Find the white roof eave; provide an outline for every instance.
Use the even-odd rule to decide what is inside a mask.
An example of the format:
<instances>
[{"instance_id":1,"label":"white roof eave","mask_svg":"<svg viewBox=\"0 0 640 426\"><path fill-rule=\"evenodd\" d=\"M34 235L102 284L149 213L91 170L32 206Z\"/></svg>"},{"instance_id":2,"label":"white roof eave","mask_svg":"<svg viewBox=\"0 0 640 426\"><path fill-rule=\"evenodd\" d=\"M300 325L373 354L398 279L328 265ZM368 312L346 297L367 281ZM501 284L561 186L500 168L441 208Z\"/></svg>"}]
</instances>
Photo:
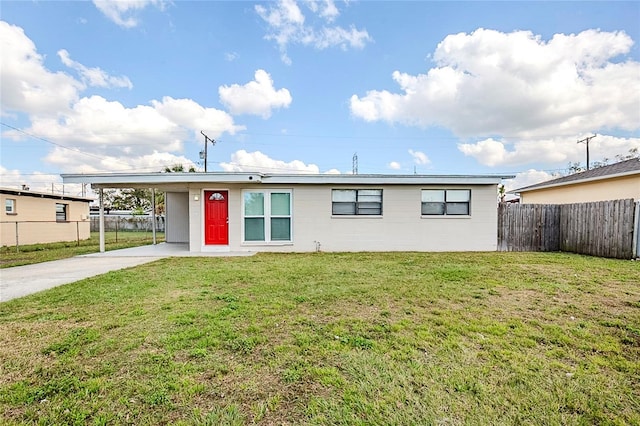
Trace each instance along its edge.
<instances>
[{"instance_id":1,"label":"white roof eave","mask_svg":"<svg viewBox=\"0 0 640 426\"><path fill-rule=\"evenodd\" d=\"M88 183L100 187L109 187L113 185L121 186L129 184L138 186L142 185L155 186L159 185L180 183L184 184L195 183L243 183L247 182L260 183L262 175L258 173L149 173L129 174L109 173L107 174L62 174L63 183Z\"/></svg>"},{"instance_id":2,"label":"white roof eave","mask_svg":"<svg viewBox=\"0 0 640 426\"><path fill-rule=\"evenodd\" d=\"M640 171L634 170L630 171L613 174L582 179L578 179L569 181L555 183L551 182L547 184L543 182L539 184L535 184L530 186L509 191L511 193L517 194L540 190L546 189L580 184L598 181L615 179L618 178L635 175L640 175Z\"/></svg>"},{"instance_id":3,"label":"white roof eave","mask_svg":"<svg viewBox=\"0 0 640 426\"><path fill-rule=\"evenodd\" d=\"M329 174L325 175L265 175L261 183L284 184L346 184L350 185L361 184L375 185L376 184L411 184L418 185L441 184L497 184L503 179L512 178L508 176L471 176L451 175L447 176L429 175L362 175Z\"/></svg>"},{"instance_id":4,"label":"white roof eave","mask_svg":"<svg viewBox=\"0 0 640 426\"><path fill-rule=\"evenodd\" d=\"M99 188L120 187L128 185L153 187L174 184L225 183L231 184L244 183L283 184L298 184L387 185L391 184L420 185L453 184L459 185L470 184L487 185L500 183L502 179L509 179L515 176L476 175L365 175L327 174L323 175L295 174L286 175L282 174L240 173L146 173L124 174L119 173L97 174L62 174L63 183L87 183Z\"/></svg>"}]
</instances>

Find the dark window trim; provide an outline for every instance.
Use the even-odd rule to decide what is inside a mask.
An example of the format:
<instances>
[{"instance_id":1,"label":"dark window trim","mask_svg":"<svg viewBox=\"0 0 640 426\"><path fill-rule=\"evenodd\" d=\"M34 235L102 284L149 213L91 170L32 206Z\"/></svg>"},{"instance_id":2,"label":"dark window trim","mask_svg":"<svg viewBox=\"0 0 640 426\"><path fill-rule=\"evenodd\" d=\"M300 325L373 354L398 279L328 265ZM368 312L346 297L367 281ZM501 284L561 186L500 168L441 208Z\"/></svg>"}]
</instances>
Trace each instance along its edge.
<instances>
[{"instance_id":1,"label":"dark window trim","mask_svg":"<svg viewBox=\"0 0 640 426\"><path fill-rule=\"evenodd\" d=\"M379 188L332 188L332 216L373 216L378 217L383 215L383 189ZM334 191L355 191L356 195L356 201L333 201L333 195ZM360 191L379 191L380 195L380 201L360 201ZM353 213L337 213L335 207L337 205L351 205ZM375 211L370 213L366 211ZM379 207L372 206L374 204Z\"/></svg>"},{"instance_id":2,"label":"dark window trim","mask_svg":"<svg viewBox=\"0 0 640 426\"><path fill-rule=\"evenodd\" d=\"M69 216L68 208L69 204L61 203L56 203L56 222L68 222L68 214ZM64 212L58 212L58 206L64 206L63 211ZM62 214L60 213L64 213L64 218L59 218L59 214Z\"/></svg>"},{"instance_id":3,"label":"dark window trim","mask_svg":"<svg viewBox=\"0 0 640 426\"><path fill-rule=\"evenodd\" d=\"M467 217L471 216L471 206L472 190L465 188L455 189L457 188L448 188L444 189L440 188L423 188L421 191L421 197L423 191L444 191L444 202L427 202L421 201L421 216L432 217L452 216L461 217ZM468 201L447 201L447 191L467 191L469 195ZM442 206L442 213L424 213L424 204L438 204ZM448 207L455 204L467 204L467 213L450 213Z\"/></svg>"}]
</instances>

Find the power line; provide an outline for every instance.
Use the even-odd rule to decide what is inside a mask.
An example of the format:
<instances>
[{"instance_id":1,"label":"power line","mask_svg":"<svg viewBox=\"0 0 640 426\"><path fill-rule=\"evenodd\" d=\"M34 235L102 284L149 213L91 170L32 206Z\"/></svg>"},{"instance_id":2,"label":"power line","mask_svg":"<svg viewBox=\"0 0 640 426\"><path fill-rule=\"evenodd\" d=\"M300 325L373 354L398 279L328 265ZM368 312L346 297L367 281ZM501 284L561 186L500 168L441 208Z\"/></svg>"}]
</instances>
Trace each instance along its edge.
<instances>
[{"instance_id":1,"label":"power line","mask_svg":"<svg viewBox=\"0 0 640 426\"><path fill-rule=\"evenodd\" d=\"M481 139L485 139L492 136L485 136L474 138L468 138L452 136L419 136L397 135L380 136L370 135L359 136L351 135L333 135L321 134L287 133L255 132L248 132L244 131L236 133L241 136L273 136L285 138L307 138L330 139L379 140L418 140L426 141L451 140L460 141ZM195 132L195 130L181 126L180 128L169 130L163 130L160 132L155 130L143 131L125 131L119 130L95 132L96 131L86 132L73 131L75 135L109 136L110 135L131 135L131 136L157 133L168 134L174 134L188 132ZM30 134L5 123L0 123L6 126L35 138L51 143L54 143L47 140ZM499 135L498 139L526 139L519 135L514 136L510 135ZM539 138L546 138L567 137L566 135L544 135ZM115 147L120 145L111 145ZM229 135L232 137L236 135Z\"/></svg>"},{"instance_id":2,"label":"power line","mask_svg":"<svg viewBox=\"0 0 640 426\"><path fill-rule=\"evenodd\" d=\"M85 155L102 160L104 158L97 155L85 152L84 152L77 148L71 148L49 140L29 133L23 130L10 125L0 121L0 125L1 124L18 132L28 136L35 139L51 144L59 147L65 149Z\"/></svg>"}]
</instances>

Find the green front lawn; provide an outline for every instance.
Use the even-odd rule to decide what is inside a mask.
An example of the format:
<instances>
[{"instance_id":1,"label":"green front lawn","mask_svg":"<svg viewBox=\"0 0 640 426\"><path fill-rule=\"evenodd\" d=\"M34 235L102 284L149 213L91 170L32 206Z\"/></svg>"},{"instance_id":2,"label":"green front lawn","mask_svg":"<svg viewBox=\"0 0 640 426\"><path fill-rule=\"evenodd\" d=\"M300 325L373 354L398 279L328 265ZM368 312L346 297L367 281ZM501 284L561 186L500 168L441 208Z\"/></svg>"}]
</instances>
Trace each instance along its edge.
<instances>
[{"instance_id":1,"label":"green front lawn","mask_svg":"<svg viewBox=\"0 0 640 426\"><path fill-rule=\"evenodd\" d=\"M315 253L311 254L267 254L237 258L170 258L122 271L113 272L0 305L0 424L296 424L357 425L640 424L640 265L636 262L547 253L383 253L339 254Z\"/></svg>"},{"instance_id":2,"label":"green front lawn","mask_svg":"<svg viewBox=\"0 0 640 426\"><path fill-rule=\"evenodd\" d=\"M44 262L72 257L79 255L99 252L99 232L91 232L91 237L87 240L41 244L25 245L18 248L5 246L0 247L0 268L10 267ZM105 248L107 251L144 245L152 243L152 232L131 232L121 231L119 232L105 232ZM164 241L164 233L157 233L155 241L160 242Z\"/></svg>"}]
</instances>

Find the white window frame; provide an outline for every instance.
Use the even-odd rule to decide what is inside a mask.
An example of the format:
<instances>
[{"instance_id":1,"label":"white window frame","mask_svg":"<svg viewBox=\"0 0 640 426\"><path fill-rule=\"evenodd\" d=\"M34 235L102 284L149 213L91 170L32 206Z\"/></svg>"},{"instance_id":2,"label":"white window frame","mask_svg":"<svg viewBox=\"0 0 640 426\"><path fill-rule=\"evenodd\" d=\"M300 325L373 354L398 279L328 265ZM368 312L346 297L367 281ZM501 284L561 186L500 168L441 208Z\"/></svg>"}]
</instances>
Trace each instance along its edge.
<instances>
[{"instance_id":1,"label":"white window frame","mask_svg":"<svg viewBox=\"0 0 640 426\"><path fill-rule=\"evenodd\" d=\"M241 222L242 244L247 245L287 245L292 244L294 240L293 231L293 189L244 189L242 192L242 201L241 208L242 218ZM245 193L262 193L264 202L264 214L259 216L245 215ZM246 240L245 227L245 218L257 218L261 216L264 220L264 240ZM275 218L288 218L290 227L289 232L289 240L272 240L271 233L271 219ZM289 194L289 215L271 215L271 194L275 193Z\"/></svg>"},{"instance_id":2,"label":"white window frame","mask_svg":"<svg viewBox=\"0 0 640 426\"><path fill-rule=\"evenodd\" d=\"M472 190L467 188L425 188L421 189L421 197L420 212L422 217L429 218L447 217L452 218L460 218L471 217L472 199ZM425 191L443 191L443 201L441 201L443 208L443 213L439 214L436 213L428 214L423 213L423 205L426 203L423 200L423 195ZM449 213L447 206L456 203L466 203L468 206L468 212L460 214L458 213ZM466 201L462 201L453 199L453 192L467 191L468 195L468 199ZM450 200L447 193L451 193L452 199Z\"/></svg>"},{"instance_id":3,"label":"white window frame","mask_svg":"<svg viewBox=\"0 0 640 426\"><path fill-rule=\"evenodd\" d=\"M383 208L384 196L382 188L332 188L331 193L331 211L332 217L359 217L363 218L368 217L383 217ZM356 198L353 202L335 201L334 199L334 195L336 191L355 191ZM360 197L360 193L365 191L379 191L380 201L378 202L370 202L361 201ZM334 208L334 203L353 204L354 206L354 213L335 213ZM365 208L360 205L365 203L372 204L379 204L379 213L375 213L371 214L360 212L361 207L363 212Z\"/></svg>"},{"instance_id":4,"label":"white window frame","mask_svg":"<svg viewBox=\"0 0 640 426\"><path fill-rule=\"evenodd\" d=\"M16 211L16 199L12 199L8 198L5 201L5 213L11 215L17 214Z\"/></svg>"}]
</instances>

